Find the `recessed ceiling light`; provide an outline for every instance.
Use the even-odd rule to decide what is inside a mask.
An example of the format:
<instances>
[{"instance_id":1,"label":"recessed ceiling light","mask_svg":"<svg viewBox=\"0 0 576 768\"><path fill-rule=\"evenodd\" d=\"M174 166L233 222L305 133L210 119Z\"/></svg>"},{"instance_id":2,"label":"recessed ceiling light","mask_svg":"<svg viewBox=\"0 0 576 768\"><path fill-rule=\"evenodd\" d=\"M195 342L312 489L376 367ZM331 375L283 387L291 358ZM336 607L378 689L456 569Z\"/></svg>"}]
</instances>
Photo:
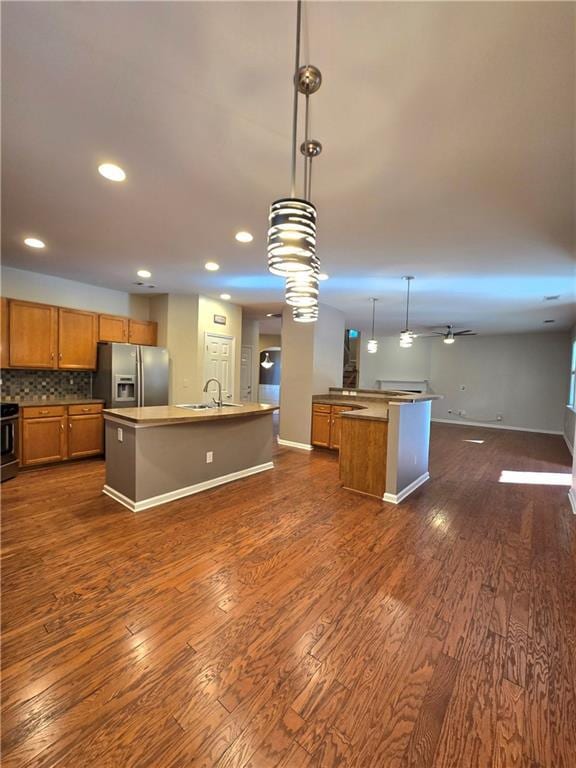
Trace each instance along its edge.
<instances>
[{"instance_id":1,"label":"recessed ceiling light","mask_svg":"<svg viewBox=\"0 0 576 768\"><path fill-rule=\"evenodd\" d=\"M206 262L205 267L206 270L211 271L218 271L220 267L219 266L216 262L208 261L210 262Z\"/></svg>"},{"instance_id":2,"label":"recessed ceiling light","mask_svg":"<svg viewBox=\"0 0 576 768\"><path fill-rule=\"evenodd\" d=\"M329 275L326 273L321 273L317 276L320 281L324 281L328 279L329 279Z\"/></svg>"},{"instance_id":3,"label":"recessed ceiling light","mask_svg":"<svg viewBox=\"0 0 576 768\"><path fill-rule=\"evenodd\" d=\"M126 180L126 174L122 168L114 164L110 163L104 163L98 166L98 170L101 175L110 181L119 182Z\"/></svg>"},{"instance_id":4,"label":"recessed ceiling light","mask_svg":"<svg viewBox=\"0 0 576 768\"><path fill-rule=\"evenodd\" d=\"M151 272L147 270L143 269L137 271L137 276L143 278L150 278L151 276Z\"/></svg>"},{"instance_id":5,"label":"recessed ceiling light","mask_svg":"<svg viewBox=\"0 0 576 768\"><path fill-rule=\"evenodd\" d=\"M221 294L220 295L220 299L227 301L231 299L231 295L227 293L223 293Z\"/></svg>"},{"instance_id":6,"label":"recessed ceiling light","mask_svg":"<svg viewBox=\"0 0 576 768\"><path fill-rule=\"evenodd\" d=\"M28 237L24 239L24 243L29 247L37 249L42 249L46 247L45 242L37 238L33 237Z\"/></svg>"},{"instance_id":7,"label":"recessed ceiling light","mask_svg":"<svg viewBox=\"0 0 576 768\"><path fill-rule=\"evenodd\" d=\"M240 231L236 233L235 238L238 242L245 243L249 243L253 241L253 235L246 231Z\"/></svg>"}]
</instances>

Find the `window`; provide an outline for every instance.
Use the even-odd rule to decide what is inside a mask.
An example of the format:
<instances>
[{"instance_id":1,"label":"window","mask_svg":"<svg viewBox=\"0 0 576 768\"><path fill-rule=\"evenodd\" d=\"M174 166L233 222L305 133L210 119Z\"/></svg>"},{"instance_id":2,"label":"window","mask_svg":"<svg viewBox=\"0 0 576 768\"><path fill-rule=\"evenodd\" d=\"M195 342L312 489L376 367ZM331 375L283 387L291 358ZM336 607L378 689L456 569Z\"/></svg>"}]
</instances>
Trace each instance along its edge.
<instances>
[{"instance_id":1,"label":"window","mask_svg":"<svg viewBox=\"0 0 576 768\"><path fill-rule=\"evenodd\" d=\"M572 352L571 365L570 384L568 405L574 407L576 406L576 339L574 339L572 343Z\"/></svg>"}]
</instances>

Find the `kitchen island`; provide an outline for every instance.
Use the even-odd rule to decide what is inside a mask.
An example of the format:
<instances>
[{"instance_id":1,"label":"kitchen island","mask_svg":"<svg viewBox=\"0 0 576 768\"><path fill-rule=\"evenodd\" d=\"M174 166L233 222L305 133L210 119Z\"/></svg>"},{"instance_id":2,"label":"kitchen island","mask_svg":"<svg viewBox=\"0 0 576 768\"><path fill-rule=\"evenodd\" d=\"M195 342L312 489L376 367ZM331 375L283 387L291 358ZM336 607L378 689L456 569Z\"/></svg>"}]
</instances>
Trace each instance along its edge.
<instances>
[{"instance_id":1,"label":"kitchen island","mask_svg":"<svg viewBox=\"0 0 576 768\"><path fill-rule=\"evenodd\" d=\"M315 442L326 447L338 447L340 452L339 469L341 482L344 488L377 497L391 503L398 504L430 478L428 468L431 410L431 401L442 397L437 395L392 391L368 390L346 390L333 388L326 395L316 395L313 399L313 444L316 420L329 419L330 444ZM337 432L337 442L332 441L332 432Z\"/></svg>"},{"instance_id":2,"label":"kitchen island","mask_svg":"<svg viewBox=\"0 0 576 768\"><path fill-rule=\"evenodd\" d=\"M221 407L157 406L104 410L106 458L106 481L103 492L133 511L140 511L272 468L273 425L271 416L278 406L263 404L247 403L242 405L225 405Z\"/></svg>"}]
</instances>

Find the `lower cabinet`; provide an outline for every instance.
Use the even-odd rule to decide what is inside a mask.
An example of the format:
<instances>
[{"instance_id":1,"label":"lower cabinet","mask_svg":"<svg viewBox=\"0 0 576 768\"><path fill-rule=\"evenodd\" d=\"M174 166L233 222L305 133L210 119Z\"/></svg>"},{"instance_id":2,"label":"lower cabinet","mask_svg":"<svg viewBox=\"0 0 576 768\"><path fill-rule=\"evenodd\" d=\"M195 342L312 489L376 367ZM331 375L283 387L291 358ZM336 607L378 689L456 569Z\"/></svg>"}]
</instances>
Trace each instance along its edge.
<instances>
[{"instance_id":1,"label":"lower cabinet","mask_svg":"<svg viewBox=\"0 0 576 768\"><path fill-rule=\"evenodd\" d=\"M23 467L59 462L71 459L100 455L103 451L103 421L101 404L63 406L27 407L22 408L21 431L21 463Z\"/></svg>"},{"instance_id":2,"label":"lower cabinet","mask_svg":"<svg viewBox=\"0 0 576 768\"><path fill-rule=\"evenodd\" d=\"M338 450L340 447L341 423L341 414L345 411L354 410L354 406L340 406L324 404L313 404L312 409L312 445Z\"/></svg>"}]
</instances>

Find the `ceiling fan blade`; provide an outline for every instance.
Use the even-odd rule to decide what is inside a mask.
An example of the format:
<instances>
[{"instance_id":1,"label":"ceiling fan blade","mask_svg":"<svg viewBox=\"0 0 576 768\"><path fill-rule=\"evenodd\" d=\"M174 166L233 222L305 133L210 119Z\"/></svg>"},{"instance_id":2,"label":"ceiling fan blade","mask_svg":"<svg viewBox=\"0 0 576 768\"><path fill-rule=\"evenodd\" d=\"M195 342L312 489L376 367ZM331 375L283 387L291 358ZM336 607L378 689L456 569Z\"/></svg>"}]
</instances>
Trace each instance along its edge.
<instances>
[{"instance_id":1,"label":"ceiling fan blade","mask_svg":"<svg viewBox=\"0 0 576 768\"><path fill-rule=\"evenodd\" d=\"M477 333L470 330L461 330L463 331L458 331L453 334L454 336L469 335L477 335Z\"/></svg>"}]
</instances>

